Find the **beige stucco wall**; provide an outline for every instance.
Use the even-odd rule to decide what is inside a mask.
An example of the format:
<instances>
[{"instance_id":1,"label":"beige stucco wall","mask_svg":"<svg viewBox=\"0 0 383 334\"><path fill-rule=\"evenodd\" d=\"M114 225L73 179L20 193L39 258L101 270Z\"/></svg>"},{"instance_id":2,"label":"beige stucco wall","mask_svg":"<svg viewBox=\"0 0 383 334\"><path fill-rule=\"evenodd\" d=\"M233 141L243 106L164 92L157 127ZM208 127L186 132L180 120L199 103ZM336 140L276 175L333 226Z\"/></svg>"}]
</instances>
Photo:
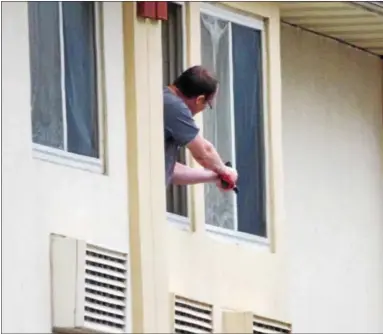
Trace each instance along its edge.
<instances>
[{"instance_id":1,"label":"beige stucco wall","mask_svg":"<svg viewBox=\"0 0 383 334\"><path fill-rule=\"evenodd\" d=\"M290 292L292 316L295 332L383 332L383 178L382 64L378 58L331 40L286 26L282 26L281 40L282 44L283 138L286 212L289 247L289 261L292 286Z\"/></svg>"},{"instance_id":2,"label":"beige stucco wall","mask_svg":"<svg viewBox=\"0 0 383 334\"><path fill-rule=\"evenodd\" d=\"M125 77L125 90L128 162L128 177L129 207L132 285L132 315L133 319L132 330L136 333L170 332L170 318L167 258L167 249L168 241L164 186L165 182L163 138L162 89L162 68L161 25L159 21L137 18L136 2L123 2Z\"/></svg>"},{"instance_id":3,"label":"beige stucco wall","mask_svg":"<svg viewBox=\"0 0 383 334\"><path fill-rule=\"evenodd\" d=\"M4 3L3 8L3 132L3 288L3 316L4 332L50 332L49 233L60 233L126 251L130 249L133 295L133 331L138 332L168 332L171 325L169 292L215 305L215 332L222 331L221 310L226 309L252 312L262 316L293 323L295 331L383 331L383 267L380 254L383 250L383 215L382 68L379 59L313 35L282 28L283 100L281 100L280 31L278 8L272 3L234 3L226 4L267 20L267 57L268 131L272 225L272 249L215 237L204 230L203 186L192 187L190 199L192 233L166 222L162 138L162 102L161 27L159 22L137 20L135 3L104 3L104 24L107 175L99 174L32 159L31 135L29 59L26 3ZM187 65L195 65L200 59L199 2L186 5ZM280 116L283 101L283 123Z\"/></svg>"},{"instance_id":4,"label":"beige stucco wall","mask_svg":"<svg viewBox=\"0 0 383 334\"><path fill-rule=\"evenodd\" d=\"M107 148L107 176L32 158L31 109L27 2L10 2L2 4L2 147L3 180L2 245L2 324L4 332L45 333L51 332L49 240L50 233L57 233L90 241L95 243L127 252L129 248L126 130L125 121L123 37L122 20L122 5L116 2L104 3L104 42L106 107L108 111L106 116Z\"/></svg>"}]
</instances>

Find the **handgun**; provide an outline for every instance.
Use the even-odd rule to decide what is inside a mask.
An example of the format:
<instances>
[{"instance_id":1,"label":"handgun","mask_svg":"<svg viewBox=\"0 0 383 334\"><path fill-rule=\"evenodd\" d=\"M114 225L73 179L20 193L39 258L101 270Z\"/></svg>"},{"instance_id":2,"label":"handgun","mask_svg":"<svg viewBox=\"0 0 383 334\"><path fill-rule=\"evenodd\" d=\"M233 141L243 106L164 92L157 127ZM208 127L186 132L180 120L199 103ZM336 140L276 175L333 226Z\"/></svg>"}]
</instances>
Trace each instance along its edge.
<instances>
[{"instance_id":1,"label":"handgun","mask_svg":"<svg viewBox=\"0 0 383 334\"><path fill-rule=\"evenodd\" d=\"M223 188L225 189L229 187L229 183L224 180L221 177L221 183ZM239 190L237 186L235 186L232 190L237 194L238 194ZM225 166L230 167L232 167L232 165L230 161L229 161L225 163Z\"/></svg>"}]
</instances>

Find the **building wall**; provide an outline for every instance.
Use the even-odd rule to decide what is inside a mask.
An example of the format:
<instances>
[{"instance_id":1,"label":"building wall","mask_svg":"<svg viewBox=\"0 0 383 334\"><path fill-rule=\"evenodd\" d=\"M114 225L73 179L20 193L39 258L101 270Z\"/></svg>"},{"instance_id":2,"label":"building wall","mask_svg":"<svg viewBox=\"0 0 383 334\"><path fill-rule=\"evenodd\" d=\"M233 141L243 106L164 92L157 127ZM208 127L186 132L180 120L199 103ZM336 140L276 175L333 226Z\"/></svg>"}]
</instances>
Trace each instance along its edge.
<instances>
[{"instance_id":1,"label":"building wall","mask_svg":"<svg viewBox=\"0 0 383 334\"><path fill-rule=\"evenodd\" d=\"M27 9L27 2L10 2L2 4L2 47L3 90L2 99L2 122L3 204L2 242L3 296L2 324L4 332L51 332L49 237L52 232L86 240L127 252L129 245L126 127L125 114L122 4L115 2L104 3L104 41L106 110L106 129L107 175L102 175L32 158L31 110L31 98Z\"/></svg>"},{"instance_id":2,"label":"building wall","mask_svg":"<svg viewBox=\"0 0 383 334\"><path fill-rule=\"evenodd\" d=\"M383 265L379 261L379 252L383 251L382 166L382 67L376 58L333 42L288 28L282 28L283 101L281 100L280 31L278 7L271 3L226 3L237 10L267 19L267 38L270 156L273 226L273 243L270 249L215 237L205 231L203 189L200 185L191 188L191 232L166 223L162 139L162 106L161 27L159 22L137 19L135 3L104 2L103 6L106 109L106 129L107 175L101 175L32 158L27 3L5 3L3 7L3 127L3 205L4 332L47 332L51 331L50 308L49 234L54 233L75 237L131 253L133 300L133 332L168 332L170 328L169 292L215 305L215 332L222 330L221 309L251 312L265 317L293 323L295 331L381 331ZM200 63L199 2L191 2L186 5L187 65ZM282 166L282 138L286 167ZM280 107L283 102L283 139ZM286 189L284 193L283 173L286 175ZM291 267L289 275L286 269L288 263ZM284 206L288 217L286 226Z\"/></svg>"},{"instance_id":3,"label":"building wall","mask_svg":"<svg viewBox=\"0 0 383 334\"><path fill-rule=\"evenodd\" d=\"M382 64L378 58L334 41L284 25L281 33L282 67L283 139L286 211L289 249L289 263L292 286L290 292L292 317L295 332L383 332L383 201L383 173Z\"/></svg>"}]
</instances>

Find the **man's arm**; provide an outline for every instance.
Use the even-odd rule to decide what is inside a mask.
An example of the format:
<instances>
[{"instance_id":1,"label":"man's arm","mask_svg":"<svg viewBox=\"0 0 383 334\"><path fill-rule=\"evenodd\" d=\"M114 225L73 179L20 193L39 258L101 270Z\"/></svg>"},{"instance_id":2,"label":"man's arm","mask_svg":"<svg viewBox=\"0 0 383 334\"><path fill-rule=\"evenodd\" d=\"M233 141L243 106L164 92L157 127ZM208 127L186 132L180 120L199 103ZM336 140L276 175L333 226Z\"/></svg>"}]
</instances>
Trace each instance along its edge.
<instances>
[{"instance_id":1,"label":"man's arm","mask_svg":"<svg viewBox=\"0 0 383 334\"><path fill-rule=\"evenodd\" d=\"M226 182L232 185L235 185L238 177L237 172L233 169L226 166L221 159L213 145L202 137L199 133L199 129L195 123L190 111L185 104L177 104L169 103L165 105L164 119L165 129L173 138L179 146L185 146L190 150L193 157L201 166L214 172L224 178Z\"/></svg>"},{"instance_id":2,"label":"man's arm","mask_svg":"<svg viewBox=\"0 0 383 334\"><path fill-rule=\"evenodd\" d=\"M178 185L188 185L202 183L206 183L215 182L219 180L218 175L214 172L210 170L201 169L197 168L192 168L177 162L175 166L172 181L173 184Z\"/></svg>"},{"instance_id":3,"label":"man's arm","mask_svg":"<svg viewBox=\"0 0 383 334\"><path fill-rule=\"evenodd\" d=\"M234 180L231 182L235 183L237 179L236 171L226 166L220 157L213 145L208 141L201 136L202 135L197 134L195 138L186 146L190 151L193 157L199 164L205 168L215 172L220 175L223 174L227 174Z\"/></svg>"}]
</instances>

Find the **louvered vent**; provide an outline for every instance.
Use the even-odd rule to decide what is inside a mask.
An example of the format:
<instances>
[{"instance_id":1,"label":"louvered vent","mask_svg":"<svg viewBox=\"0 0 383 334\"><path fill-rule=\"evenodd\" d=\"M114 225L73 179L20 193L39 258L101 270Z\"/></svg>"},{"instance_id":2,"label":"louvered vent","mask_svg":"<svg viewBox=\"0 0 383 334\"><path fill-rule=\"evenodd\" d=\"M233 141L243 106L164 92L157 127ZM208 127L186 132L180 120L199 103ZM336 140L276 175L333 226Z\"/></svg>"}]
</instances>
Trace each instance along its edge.
<instances>
[{"instance_id":1,"label":"louvered vent","mask_svg":"<svg viewBox=\"0 0 383 334\"><path fill-rule=\"evenodd\" d=\"M212 306L187 299L178 296L175 298L174 313L174 333L213 333L213 323Z\"/></svg>"},{"instance_id":2,"label":"louvered vent","mask_svg":"<svg viewBox=\"0 0 383 334\"><path fill-rule=\"evenodd\" d=\"M84 318L86 326L91 328L95 324L108 328L123 332L125 327L126 301L126 288L127 284L126 271L126 258L124 255L108 251L102 250L91 245L87 245L85 263L85 305Z\"/></svg>"},{"instance_id":3,"label":"louvered vent","mask_svg":"<svg viewBox=\"0 0 383 334\"><path fill-rule=\"evenodd\" d=\"M128 311L130 302L128 284L128 255L116 251L90 244L82 240L52 234L51 252L52 298L52 326L55 331L60 332L85 333L95 332L120 334L131 332L130 320Z\"/></svg>"},{"instance_id":4,"label":"louvered vent","mask_svg":"<svg viewBox=\"0 0 383 334\"><path fill-rule=\"evenodd\" d=\"M289 325L274 321L256 317L254 317L253 324L253 334L262 334L283 333L291 333L291 326Z\"/></svg>"}]
</instances>

